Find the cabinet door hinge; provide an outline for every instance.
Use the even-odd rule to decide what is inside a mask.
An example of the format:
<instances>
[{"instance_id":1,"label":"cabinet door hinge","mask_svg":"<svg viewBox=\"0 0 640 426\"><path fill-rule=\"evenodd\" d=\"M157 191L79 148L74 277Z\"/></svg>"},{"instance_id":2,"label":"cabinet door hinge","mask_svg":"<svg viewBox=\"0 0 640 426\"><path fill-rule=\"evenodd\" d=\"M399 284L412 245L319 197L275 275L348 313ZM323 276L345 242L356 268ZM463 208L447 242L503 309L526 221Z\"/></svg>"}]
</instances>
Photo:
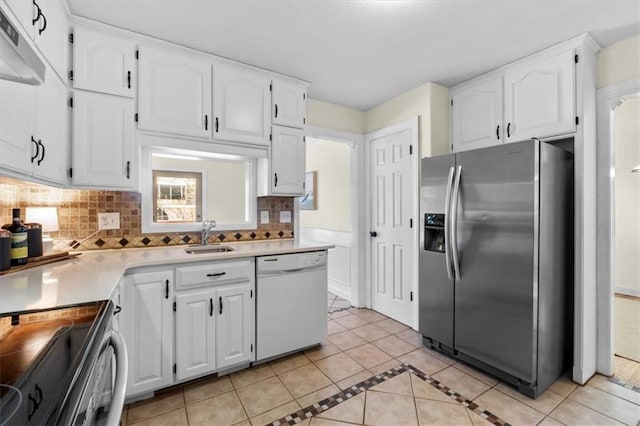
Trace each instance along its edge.
<instances>
[{"instance_id":1,"label":"cabinet door hinge","mask_svg":"<svg viewBox=\"0 0 640 426\"><path fill-rule=\"evenodd\" d=\"M307 118L303 117L303 124L306 124L306 119Z\"/></svg>"},{"instance_id":2,"label":"cabinet door hinge","mask_svg":"<svg viewBox=\"0 0 640 426\"><path fill-rule=\"evenodd\" d=\"M409 154L412 155L413 155L413 146L411 145L409 145Z\"/></svg>"},{"instance_id":3,"label":"cabinet door hinge","mask_svg":"<svg viewBox=\"0 0 640 426\"><path fill-rule=\"evenodd\" d=\"M453 100L452 98L450 102L451 106L453 106L453 102L454 104Z\"/></svg>"},{"instance_id":4,"label":"cabinet door hinge","mask_svg":"<svg viewBox=\"0 0 640 426\"><path fill-rule=\"evenodd\" d=\"M177 304L174 300L173 305L173 311L176 312L177 310Z\"/></svg>"},{"instance_id":5,"label":"cabinet door hinge","mask_svg":"<svg viewBox=\"0 0 640 426\"><path fill-rule=\"evenodd\" d=\"M253 290L250 290L250 298L253 298Z\"/></svg>"},{"instance_id":6,"label":"cabinet door hinge","mask_svg":"<svg viewBox=\"0 0 640 426\"><path fill-rule=\"evenodd\" d=\"M173 373L176 374L177 374L177 364L173 364Z\"/></svg>"},{"instance_id":7,"label":"cabinet door hinge","mask_svg":"<svg viewBox=\"0 0 640 426\"><path fill-rule=\"evenodd\" d=\"M69 177L72 178L73 176L73 168L69 168Z\"/></svg>"},{"instance_id":8,"label":"cabinet door hinge","mask_svg":"<svg viewBox=\"0 0 640 426\"><path fill-rule=\"evenodd\" d=\"M579 117L577 116L576 115L575 120L576 125L579 125Z\"/></svg>"},{"instance_id":9,"label":"cabinet door hinge","mask_svg":"<svg viewBox=\"0 0 640 426\"><path fill-rule=\"evenodd\" d=\"M410 294L410 301L413 301L413 291L411 291Z\"/></svg>"},{"instance_id":10,"label":"cabinet door hinge","mask_svg":"<svg viewBox=\"0 0 640 426\"><path fill-rule=\"evenodd\" d=\"M73 97L70 97L69 99L69 103L68 103L70 108L73 108Z\"/></svg>"},{"instance_id":11,"label":"cabinet door hinge","mask_svg":"<svg viewBox=\"0 0 640 426\"><path fill-rule=\"evenodd\" d=\"M139 58L139 50L136 50L135 53L135 59L138 60Z\"/></svg>"},{"instance_id":12,"label":"cabinet door hinge","mask_svg":"<svg viewBox=\"0 0 640 426\"><path fill-rule=\"evenodd\" d=\"M251 344L250 346L250 350L253 354L253 344Z\"/></svg>"},{"instance_id":13,"label":"cabinet door hinge","mask_svg":"<svg viewBox=\"0 0 640 426\"><path fill-rule=\"evenodd\" d=\"M451 144L451 151L452 153L454 149L454 145L452 144Z\"/></svg>"},{"instance_id":14,"label":"cabinet door hinge","mask_svg":"<svg viewBox=\"0 0 640 426\"><path fill-rule=\"evenodd\" d=\"M576 63L580 62L579 61L579 55L576 54L574 57L575 64Z\"/></svg>"},{"instance_id":15,"label":"cabinet door hinge","mask_svg":"<svg viewBox=\"0 0 640 426\"><path fill-rule=\"evenodd\" d=\"M409 224L410 228L413 228L413 220L411 217L409 220Z\"/></svg>"},{"instance_id":16,"label":"cabinet door hinge","mask_svg":"<svg viewBox=\"0 0 640 426\"><path fill-rule=\"evenodd\" d=\"M138 113L135 113L134 117L134 121L137 122L138 122L138 117L139 119Z\"/></svg>"},{"instance_id":17,"label":"cabinet door hinge","mask_svg":"<svg viewBox=\"0 0 640 426\"><path fill-rule=\"evenodd\" d=\"M73 70L70 70L68 74L68 76L69 80L73 81Z\"/></svg>"},{"instance_id":18,"label":"cabinet door hinge","mask_svg":"<svg viewBox=\"0 0 640 426\"><path fill-rule=\"evenodd\" d=\"M269 89L271 93L272 90L272 85L270 82Z\"/></svg>"},{"instance_id":19,"label":"cabinet door hinge","mask_svg":"<svg viewBox=\"0 0 640 426\"><path fill-rule=\"evenodd\" d=\"M303 143L306 143L306 136L303 136Z\"/></svg>"},{"instance_id":20,"label":"cabinet door hinge","mask_svg":"<svg viewBox=\"0 0 640 426\"><path fill-rule=\"evenodd\" d=\"M306 93L303 93L303 100L306 100Z\"/></svg>"},{"instance_id":21,"label":"cabinet door hinge","mask_svg":"<svg viewBox=\"0 0 640 426\"><path fill-rule=\"evenodd\" d=\"M269 140L272 141L272 134L269 135Z\"/></svg>"},{"instance_id":22,"label":"cabinet door hinge","mask_svg":"<svg viewBox=\"0 0 640 426\"><path fill-rule=\"evenodd\" d=\"M303 182L302 185L304 191L306 188L306 182Z\"/></svg>"},{"instance_id":23,"label":"cabinet door hinge","mask_svg":"<svg viewBox=\"0 0 640 426\"><path fill-rule=\"evenodd\" d=\"M69 35L69 41L72 45L74 42L74 35L75 34L71 33Z\"/></svg>"}]
</instances>

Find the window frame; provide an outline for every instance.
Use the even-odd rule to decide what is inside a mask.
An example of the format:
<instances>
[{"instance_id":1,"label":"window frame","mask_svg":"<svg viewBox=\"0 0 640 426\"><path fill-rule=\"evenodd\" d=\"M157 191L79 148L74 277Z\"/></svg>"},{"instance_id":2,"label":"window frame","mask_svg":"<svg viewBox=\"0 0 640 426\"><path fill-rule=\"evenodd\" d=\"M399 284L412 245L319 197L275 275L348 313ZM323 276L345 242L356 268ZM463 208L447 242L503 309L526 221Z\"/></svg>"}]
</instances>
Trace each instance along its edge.
<instances>
[{"instance_id":1,"label":"window frame","mask_svg":"<svg viewBox=\"0 0 640 426\"><path fill-rule=\"evenodd\" d=\"M195 214L197 219L199 217L201 222L205 216L206 218L206 206L203 202L203 183L207 178L206 170L198 171L186 171L174 170L152 169L152 198L153 202L152 213L152 220L154 224L181 223L193 223L195 222L177 221L165 221L159 222L157 217L158 205L158 187L157 178L160 177L195 179L196 181L196 210Z\"/></svg>"}]
</instances>

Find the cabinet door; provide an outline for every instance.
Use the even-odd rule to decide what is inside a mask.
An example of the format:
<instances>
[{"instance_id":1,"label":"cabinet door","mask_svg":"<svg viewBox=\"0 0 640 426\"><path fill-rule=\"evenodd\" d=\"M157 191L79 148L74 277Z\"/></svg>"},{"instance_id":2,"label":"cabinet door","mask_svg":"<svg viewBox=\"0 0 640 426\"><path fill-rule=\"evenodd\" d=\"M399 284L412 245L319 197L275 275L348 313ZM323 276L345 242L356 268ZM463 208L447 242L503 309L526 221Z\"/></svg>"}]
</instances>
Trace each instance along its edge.
<instances>
[{"instance_id":1,"label":"cabinet door","mask_svg":"<svg viewBox=\"0 0 640 426\"><path fill-rule=\"evenodd\" d=\"M76 91L74 95L73 120L73 146L72 165L73 169L72 184L105 187L134 188L134 125L133 121L134 109L134 100L125 98L82 91Z\"/></svg>"},{"instance_id":2,"label":"cabinet door","mask_svg":"<svg viewBox=\"0 0 640 426\"><path fill-rule=\"evenodd\" d=\"M33 20L37 15L37 9L33 1L34 0L6 0L6 1L18 19L28 37L33 38L34 32L34 25Z\"/></svg>"},{"instance_id":3,"label":"cabinet door","mask_svg":"<svg viewBox=\"0 0 640 426\"><path fill-rule=\"evenodd\" d=\"M82 28L75 28L74 33L74 42L73 69L74 73L73 86L76 88L134 98L136 77L135 60L135 50L136 46L133 41Z\"/></svg>"},{"instance_id":4,"label":"cabinet door","mask_svg":"<svg viewBox=\"0 0 640 426\"><path fill-rule=\"evenodd\" d=\"M176 335L175 345L177 370L176 374L179 381L213 372L215 368L215 317L214 302L216 295L214 289L203 289L181 293L176 296Z\"/></svg>"},{"instance_id":5,"label":"cabinet door","mask_svg":"<svg viewBox=\"0 0 640 426\"><path fill-rule=\"evenodd\" d=\"M273 126L273 137L271 153L271 190L272 194L286 195L303 195L304 190L305 160L305 146L303 132L302 130L277 126Z\"/></svg>"},{"instance_id":6,"label":"cabinet door","mask_svg":"<svg viewBox=\"0 0 640 426\"><path fill-rule=\"evenodd\" d=\"M503 86L502 76L488 81L484 81L452 91L451 96L452 103L451 108L451 125L452 151L457 152L503 143L502 129L503 103Z\"/></svg>"},{"instance_id":7,"label":"cabinet door","mask_svg":"<svg viewBox=\"0 0 640 426\"><path fill-rule=\"evenodd\" d=\"M123 289L125 293L121 327L122 332L127 348L129 365L127 387L127 396L153 391L173 383L173 314L172 310L173 296L172 271L167 271L134 274L125 277Z\"/></svg>"},{"instance_id":8,"label":"cabinet door","mask_svg":"<svg viewBox=\"0 0 640 426\"><path fill-rule=\"evenodd\" d=\"M274 124L298 128L303 128L306 120L306 88L302 85L278 80L274 80L272 84L272 123Z\"/></svg>"},{"instance_id":9,"label":"cabinet door","mask_svg":"<svg viewBox=\"0 0 640 426\"><path fill-rule=\"evenodd\" d=\"M211 64L186 56L163 50L144 47L140 49L139 62L139 129L191 136L204 137L210 137L212 124L211 115Z\"/></svg>"},{"instance_id":10,"label":"cabinet door","mask_svg":"<svg viewBox=\"0 0 640 426\"><path fill-rule=\"evenodd\" d=\"M572 50L563 53L505 73L505 121L507 136L507 141L519 141L536 137L541 138L575 131L575 73L574 52Z\"/></svg>"},{"instance_id":11,"label":"cabinet door","mask_svg":"<svg viewBox=\"0 0 640 426\"><path fill-rule=\"evenodd\" d=\"M66 13L62 0L35 0L41 11L41 15L35 24L34 37L36 44L42 53L48 60L60 78L66 81L67 77L69 60L69 41L68 43L69 29Z\"/></svg>"},{"instance_id":12,"label":"cabinet door","mask_svg":"<svg viewBox=\"0 0 640 426\"><path fill-rule=\"evenodd\" d=\"M27 174L32 174L33 165L37 152L37 143L35 137L35 95L36 87L0 79L0 167Z\"/></svg>"},{"instance_id":13,"label":"cabinet door","mask_svg":"<svg viewBox=\"0 0 640 426\"><path fill-rule=\"evenodd\" d=\"M57 183L66 184L68 180L68 171L70 160L70 110L68 106L68 95L66 85L54 75L50 74L43 85L37 90L37 138L40 145L40 152L34 163L34 176Z\"/></svg>"},{"instance_id":14,"label":"cabinet door","mask_svg":"<svg viewBox=\"0 0 640 426\"><path fill-rule=\"evenodd\" d=\"M223 286L216 288L217 301L216 306L217 311L216 336L216 361L218 370L253 360L252 344L253 340L253 317L254 307L251 295L253 286L251 280L245 282Z\"/></svg>"},{"instance_id":15,"label":"cabinet door","mask_svg":"<svg viewBox=\"0 0 640 426\"><path fill-rule=\"evenodd\" d=\"M214 67L214 114L215 118L213 139L265 145L269 143L270 92L269 88L271 81L259 73L230 66L219 65Z\"/></svg>"}]
</instances>

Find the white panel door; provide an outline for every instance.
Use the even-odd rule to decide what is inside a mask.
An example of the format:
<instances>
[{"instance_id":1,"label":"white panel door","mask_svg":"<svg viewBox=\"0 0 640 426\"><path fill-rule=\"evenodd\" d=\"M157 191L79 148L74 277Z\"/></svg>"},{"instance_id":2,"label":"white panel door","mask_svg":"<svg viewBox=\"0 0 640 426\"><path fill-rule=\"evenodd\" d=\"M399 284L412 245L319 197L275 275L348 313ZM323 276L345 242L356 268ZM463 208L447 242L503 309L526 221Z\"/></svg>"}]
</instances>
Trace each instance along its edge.
<instances>
[{"instance_id":1,"label":"white panel door","mask_svg":"<svg viewBox=\"0 0 640 426\"><path fill-rule=\"evenodd\" d=\"M37 157L38 148L35 130L36 87L0 79L0 166L14 171L31 174L33 170L33 162Z\"/></svg>"},{"instance_id":2,"label":"white panel door","mask_svg":"<svg viewBox=\"0 0 640 426\"><path fill-rule=\"evenodd\" d=\"M34 25L33 20L37 15L37 8L33 0L5 0L15 14L22 25L28 37L33 38L34 32Z\"/></svg>"},{"instance_id":3,"label":"white panel door","mask_svg":"<svg viewBox=\"0 0 640 426\"><path fill-rule=\"evenodd\" d=\"M504 141L502 125L503 108L503 80L501 76L487 81L483 81L451 92L451 126L452 150L456 152L498 144Z\"/></svg>"},{"instance_id":4,"label":"white panel door","mask_svg":"<svg viewBox=\"0 0 640 426\"><path fill-rule=\"evenodd\" d=\"M210 288L200 290L178 293L176 297L176 328L175 345L177 370L176 374L179 381L213 372L215 368L215 323L214 300L216 296L215 289Z\"/></svg>"},{"instance_id":5,"label":"white panel door","mask_svg":"<svg viewBox=\"0 0 640 426\"><path fill-rule=\"evenodd\" d=\"M135 84L136 80L135 53L136 45L132 40L117 37L77 26L74 32L74 42L73 69L74 73L73 86L76 88L134 98L136 88Z\"/></svg>"},{"instance_id":6,"label":"white panel door","mask_svg":"<svg viewBox=\"0 0 640 426\"><path fill-rule=\"evenodd\" d=\"M73 171L72 182L76 185L82 185L108 187L129 188L135 187L134 126L133 121L134 103L132 99L81 91L76 91L74 96L73 119L73 148L72 163Z\"/></svg>"},{"instance_id":7,"label":"white panel door","mask_svg":"<svg viewBox=\"0 0 640 426\"><path fill-rule=\"evenodd\" d=\"M505 120L507 141L519 141L536 137L541 138L575 131L575 72L574 51L570 50L554 56L505 73Z\"/></svg>"},{"instance_id":8,"label":"white panel door","mask_svg":"<svg viewBox=\"0 0 640 426\"><path fill-rule=\"evenodd\" d=\"M417 251L415 231L412 227L416 206L417 183L416 170L410 154L410 146L417 144L417 124L413 119L410 124L397 125L373 133L367 136L371 149L371 261L372 308L398 321L411 326L415 325L416 305L412 300L412 293L416 286L416 256Z\"/></svg>"},{"instance_id":9,"label":"white panel door","mask_svg":"<svg viewBox=\"0 0 640 426\"><path fill-rule=\"evenodd\" d=\"M60 78L66 81L68 77L69 65L69 26L64 5L62 0L41 0L36 2L41 11L41 15L39 19L35 24L34 35L34 39L39 49L48 60Z\"/></svg>"},{"instance_id":10,"label":"white panel door","mask_svg":"<svg viewBox=\"0 0 640 426\"><path fill-rule=\"evenodd\" d=\"M264 145L269 144L270 112L271 101L269 88L271 81L260 73L231 66L216 65L213 70L214 92L214 115L215 119L213 139Z\"/></svg>"},{"instance_id":11,"label":"white panel door","mask_svg":"<svg viewBox=\"0 0 640 426\"><path fill-rule=\"evenodd\" d=\"M272 104L271 108L272 114L272 123L274 124L298 128L303 128L306 120L306 90L305 86L291 82L287 82L278 80L273 80L272 87Z\"/></svg>"},{"instance_id":12,"label":"white panel door","mask_svg":"<svg viewBox=\"0 0 640 426\"><path fill-rule=\"evenodd\" d=\"M278 126L273 126L273 137L271 153L271 193L275 195L304 195L304 189L306 154L303 130Z\"/></svg>"},{"instance_id":13,"label":"white panel door","mask_svg":"<svg viewBox=\"0 0 640 426\"><path fill-rule=\"evenodd\" d=\"M217 287L216 292L217 299L216 308L217 312L216 331L216 366L218 370L242 363L252 361L254 358L252 349L253 345L253 336L254 306L252 296L252 284L249 280L241 283Z\"/></svg>"},{"instance_id":14,"label":"white panel door","mask_svg":"<svg viewBox=\"0 0 640 426\"><path fill-rule=\"evenodd\" d=\"M51 73L37 92L37 136L40 147L40 152L34 163L34 176L57 183L64 184L68 182L68 171L70 160L70 110L68 106L68 94L66 85Z\"/></svg>"},{"instance_id":15,"label":"white panel door","mask_svg":"<svg viewBox=\"0 0 640 426\"><path fill-rule=\"evenodd\" d=\"M153 391L173 383L173 314L172 310L173 298L173 275L172 271L133 274L126 277L123 288L125 293L124 304L121 314L121 329L127 348L129 364L127 387L127 396Z\"/></svg>"},{"instance_id":16,"label":"white panel door","mask_svg":"<svg viewBox=\"0 0 640 426\"><path fill-rule=\"evenodd\" d=\"M139 120L139 129L191 136L210 138L212 125L211 114L211 63L191 57L165 50L142 47L139 53L139 90L138 94Z\"/></svg>"}]
</instances>

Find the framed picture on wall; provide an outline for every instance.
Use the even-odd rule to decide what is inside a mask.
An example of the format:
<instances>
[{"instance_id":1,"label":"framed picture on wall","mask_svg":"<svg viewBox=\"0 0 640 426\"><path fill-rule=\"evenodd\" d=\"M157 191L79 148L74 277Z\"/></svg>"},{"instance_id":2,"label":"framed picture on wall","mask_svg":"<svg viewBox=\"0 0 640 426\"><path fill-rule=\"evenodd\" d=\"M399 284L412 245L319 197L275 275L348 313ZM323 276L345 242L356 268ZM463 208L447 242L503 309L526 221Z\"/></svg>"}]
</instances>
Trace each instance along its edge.
<instances>
[{"instance_id":1,"label":"framed picture on wall","mask_svg":"<svg viewBox=\"0 0 640 426\"><path fill-rule=\"evenodd\" d=\"M300 206L300 210L317 210L317 202L316 171L314 171L305 173L305 195L298 198Z\"/></svg>"}]
</instances>

